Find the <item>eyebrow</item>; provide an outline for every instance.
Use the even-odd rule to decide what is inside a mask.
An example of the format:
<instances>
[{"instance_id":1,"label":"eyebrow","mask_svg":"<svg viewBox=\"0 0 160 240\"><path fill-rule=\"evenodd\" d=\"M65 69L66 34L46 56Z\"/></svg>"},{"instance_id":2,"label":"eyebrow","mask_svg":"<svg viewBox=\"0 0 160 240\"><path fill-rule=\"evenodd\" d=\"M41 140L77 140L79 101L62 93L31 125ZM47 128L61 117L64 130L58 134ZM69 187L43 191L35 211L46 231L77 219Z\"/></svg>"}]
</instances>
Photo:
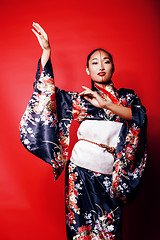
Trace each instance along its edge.
<instances>
[{"instance_id":1,"label":"eyebrow","mask_svg":"<svg viewBox=\"0 0 160 240\"><path fill-rule=\"evenodd\" d=\"M98 60L98 58L92 58L94 59L90 59L93 60Z\"/></svg>"},{"instance_id":2,"label":"eyebrow","mask_svg":"<svg viewBox=\"0 0 160 240\"><path fill-rule=\"evenodd\" d=\"M111 59L109 57L105 57L102 59ZM98 60L98 58L92 58L94 59L90 59L93 60Z\"/></svg>"}]
</instances>

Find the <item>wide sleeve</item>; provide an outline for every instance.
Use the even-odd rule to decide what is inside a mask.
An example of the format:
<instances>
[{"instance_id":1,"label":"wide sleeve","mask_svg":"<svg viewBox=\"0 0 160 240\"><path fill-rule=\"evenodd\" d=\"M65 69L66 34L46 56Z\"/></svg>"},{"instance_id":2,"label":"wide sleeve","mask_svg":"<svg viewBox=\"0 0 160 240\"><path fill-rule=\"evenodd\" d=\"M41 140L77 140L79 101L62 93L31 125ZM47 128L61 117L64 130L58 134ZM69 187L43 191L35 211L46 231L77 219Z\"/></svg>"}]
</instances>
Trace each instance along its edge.
<instances>
[{"instance_id":1,"label":"wide sleeve","mask_svg":"<svg viewBox=\"0 0 160 240\"><path fill-rule=\"evenodd\" d=\"M39 60L37 69L36 78L34 85L34 91L32 96L29 102L26 110L21 120L20 125L20 135L21 141L27 150L51 165L52 165L53 169L54 179L57 179L61 173L66 163L68 156L69 134L69 128L71 123L72 115L72 102L70 94L55 87L52 66L50 58L42 71L41 66L41 60Z\"/></svg>"},{"instance_id":2,"label":"wide sleeve","mask_svg":"<svg viewBox=\"0 0 160 240\"><path fill-rule=\"evenodd\" d=\"M129 90L121 89L119 93L122 104L131 108L132 112L132 122L125 122L122 127L119 138L119 143L118 141L116 152L113 170L112 181L112 193L120 202L125 203L132 201L138 191L146 163L147 155L147 116L145 107L142 105L140 100L133 90Z\"/></svg>"}]
</instances>

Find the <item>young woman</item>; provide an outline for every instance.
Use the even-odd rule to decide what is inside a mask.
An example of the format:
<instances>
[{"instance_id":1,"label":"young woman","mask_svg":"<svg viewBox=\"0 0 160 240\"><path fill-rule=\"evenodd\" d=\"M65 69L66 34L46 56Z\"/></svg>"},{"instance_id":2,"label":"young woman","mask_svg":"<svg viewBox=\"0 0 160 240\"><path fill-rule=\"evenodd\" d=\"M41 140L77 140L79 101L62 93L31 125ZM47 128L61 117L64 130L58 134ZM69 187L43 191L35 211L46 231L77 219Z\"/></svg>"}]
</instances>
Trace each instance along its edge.
<instances>
[{"instance_id":1,"label":"young woman","mask_svg":"<svg viewBox=\"0 0 160 240\"><path fill-rule=\"evenodd\" d=\"M122 208L124 204L132 200L133 196L137 190L146 162L146 130L147 120L145 108L141 104L140 100L133 90L123 88L118 90L115 88L111 79L114 72L114 66L112 56L106 51L102 49L96 49L88 55L86 70L92 81L92 90L84 86L84 91L79 94L76 92L69 92L55 88L50 55L51 51L47 35L38 23L33 23L33 31L37 38L43 50L42 56L39 61L34 88L34 92L20 123L21 140L24 145L29 151L45 161L51 164L53 168L54 179L57 180L66 164L66 217L67 239L121 239L121 234L120 223ZM68 160L69 132L70 124L73 119L79 122L80 126L78 130L78 141L74 146L70 160Z\"/></svg>"}]
</instances>

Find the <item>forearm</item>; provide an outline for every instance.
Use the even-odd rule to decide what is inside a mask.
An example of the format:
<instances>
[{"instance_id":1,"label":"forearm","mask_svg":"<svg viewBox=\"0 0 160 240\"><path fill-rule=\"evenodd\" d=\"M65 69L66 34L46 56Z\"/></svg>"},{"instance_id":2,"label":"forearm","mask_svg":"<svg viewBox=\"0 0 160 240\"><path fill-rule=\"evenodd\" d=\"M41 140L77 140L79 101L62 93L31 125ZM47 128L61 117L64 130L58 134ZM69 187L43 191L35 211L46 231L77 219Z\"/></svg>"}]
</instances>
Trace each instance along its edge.
<instances>
[{"instance_id":1,"label":"forearm","mask_svg":"<svg viewBox=\"0 0 160 240\"><path fill-rule=\"evenodd\" d=\"M41 59L42 68L44 68L44 67L49 59L51 54L51 52L50 45L47 49L43 49L43 51Z\"/></svg>"},{"instance_id":2,"label":"forearm","mask_svg":"<svg viewBox=\"0 0 160 240\"><path fill-rule=\"evenodd\" d=\"M119 117L124 119L128 121L131 121L132 119L132 113L131 108L122 106L120 106L111 102L106 102L105 110L106 109L107 109L111 111L115 114L119 116Z\"/></svg>"}]
</instances>

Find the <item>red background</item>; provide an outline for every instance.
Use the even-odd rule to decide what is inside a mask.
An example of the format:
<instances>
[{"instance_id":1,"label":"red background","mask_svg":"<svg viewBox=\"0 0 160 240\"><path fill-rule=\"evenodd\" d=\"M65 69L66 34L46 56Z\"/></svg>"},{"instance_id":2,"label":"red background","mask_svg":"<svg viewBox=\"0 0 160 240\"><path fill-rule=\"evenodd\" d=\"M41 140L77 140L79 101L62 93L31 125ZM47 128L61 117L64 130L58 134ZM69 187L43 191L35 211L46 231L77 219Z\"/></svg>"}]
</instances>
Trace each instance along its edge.
<instances>
[{"instance_id":1,"label":"red background","mask_svg":"<svg viewBox=\"0 0 160 240\"><path fill-rule=\"evenodd\" d=\"M124 240L157 239L159 235L159 173L160 163L158 153L160 129L159 124L160 119L159 106L159 46L160 39L158 34L159 24L159 0L136 0L132 1L124 0L85 0L77 1L55 0L51 2L47 0L43 1L1 0L0 5L1 32L0 43L1 87L0 102L1 118L0 131L1 135L0 144L0 239L4 240L65 239L64 196L64 172L57 182L53 183L52 167L27 152L20 142L18 128L20 119L26 107L32 93L32 88L38 59L42 53L38 43L31 30L32 21L40 23L48 33L52 49L52 59L56 82L61 89L81 91L81 85L90 86L90 81L85 72L86 57L89 52L95 48L101 47L111 52L113 56L116 70L113 77L116 87L124 87L134 89L148 110L148 135L149 157L140 192L135 201L124 209L123 220L123 230ZM74 125L72 127L71 147L75 140Z\"/></svg>"}]
</instances>

